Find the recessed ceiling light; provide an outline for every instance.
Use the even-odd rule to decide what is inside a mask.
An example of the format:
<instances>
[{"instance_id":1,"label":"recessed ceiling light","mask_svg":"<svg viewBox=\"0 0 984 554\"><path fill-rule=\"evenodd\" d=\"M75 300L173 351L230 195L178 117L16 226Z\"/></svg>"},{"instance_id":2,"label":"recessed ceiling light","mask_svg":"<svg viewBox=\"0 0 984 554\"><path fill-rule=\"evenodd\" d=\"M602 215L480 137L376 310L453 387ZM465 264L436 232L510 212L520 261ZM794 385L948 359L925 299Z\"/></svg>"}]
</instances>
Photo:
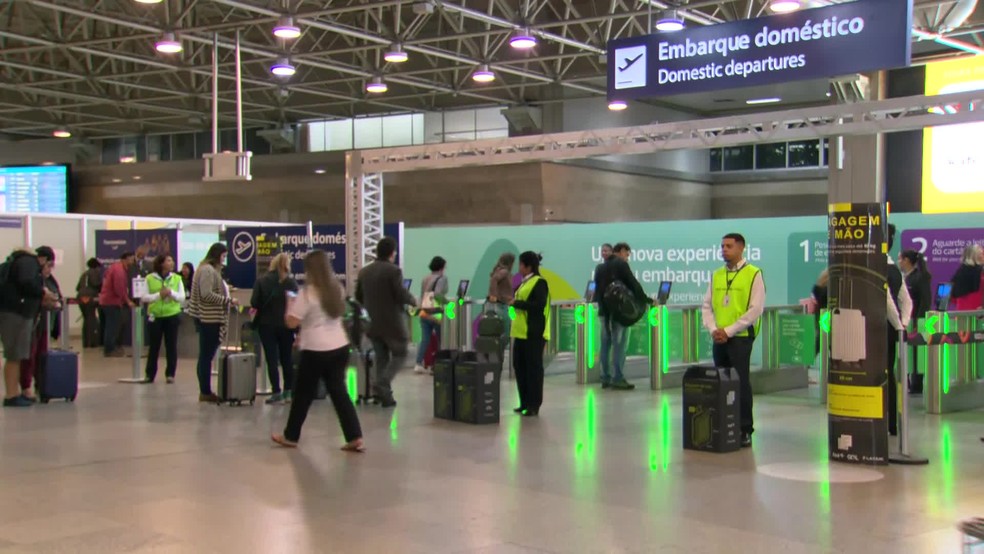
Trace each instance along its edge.
<instances>
[{"instance_id":1,"label":"recessed ceiling light","mask_svg":"<svg viewBox=\"0 0 984 554\"><path fill-rule=\"evenodd\" d=\"M119 178L113 178L111 181L114 183L120 183L123 181Z\"/></svg>"},{"instance_id":2,"label":"recessed ceiling light","mask_svg":"<svg viewBox=\"0 0 984 554\"><path fill-rule=\"evenodd\" d=\"M181 43L173 32L167 32L156 42L155 47L158 52L169 54L179 53L183 51L183 47Z\"/></svg>"},{"instance_id":3,"label":"recessed ceiling light","mask_svg":"<svg viewBox=\"0 0 984 554\"><path fill-rule=\"evenodd\" d=\"M295 39L301 36L301 31L299 27L295 25L292 17L284 15L273 29L273 33L276 37L284 39Z\"/></svg>"},{"instance_id":4,"label":"recessed ceiling light","mask_svg":"<svg viewBox=\"0 0 984 554\"><path fill-rule=\"evenodd\" d=\"M315 169L314 172L316 174L321 175L326 173L326 170L321 168L317 168L319 169Z\"/></svg>"},{"instance_id":5,"label":"recessed ceiling light","mask_svg":"<svg viewBox=\"0 0 984 554\"><path fill-rule=\"evenodd\" d=\"M52 136L56 138L70 138L72 135L68 129L64 127L58 127L53 131Z\"/></svg>"},{"instance_id":6,"label":"recessed ceiling light","mask_svg":"<svg viewBox=\"0 0 984 554\"><path fill-rule=\"evenodd\" d=\"M662 11L655 25L656 31L667 32L671 32L683 30L685 27L684 21L677 10L672 9Z\"/></svg>"},{"instance_id":7,"label":"recessed ceiling light","mask_svg":"<svg viewBox=\"0 0 984 554\"><path fill-rule=\"evenodd\" d=\"M619 100L613 100L608 103L608 109L612 111L621 111L626 110L628 106L626 101Z\"/></svg>"},{"instance_id":8,"label":"recessed ceiling light","mask_svg":"<svg viewBox=\"0 0 984 554\"><path fill-rule=\"evenodd\" d=\"M138 3L145 4L155 4L160 3L164 0L134 0Z\"/></svg>"},{"instance_id":9,"label":"recessed ceiling light","mask_svg":"<svg viewBox=\"0 0 984 554\"><path fill-rule=\"evenodd\" d=\"M801 0L773 0L770 4L770 9L777 13L787 13L795 11L801 8L802 4Z\"/></svg>"},{"instance_id":10,"label":"recessed ceiling light","mask_svg":"<svg viewBox=\"0 0 984 554\"><path fill-rule=\"evenodd\" d=\"M288 77L292 76L296 73L296 69L287 58L280 58L276 63L272 65L270 69L271 73L279 77Z\"/></svg>"},{"instance_id":11,"label":"recessed ceiling light","mask_svg":"<svg viewBox=\"0 0 984 554\"><path fill-rule=\"evenodd\" d=\"M373 77L366 85L366 91L370 93L384 93L388 91L388 87L384 80L380 77Z\"/></svg>"},{"instance_id":12,"label":"recessed ceiling light","mask_svg":"<svg viewBox=\"0 0 984 554\"><path fill-rule=\"evenodd\" d=\"M775 97L771 97L769 98L763 98L746 100L746 105L754 105L774 103L781 102L781 98Z\"/></svg>"},{"instance_id":13,"label":"recessed ceiling light","mask_svg":"<svg viewBox=\"0 0 984 554\"><path fill-rule=\"evenodd\" d=\"M519 49L529 49L534 48L537 44L537 39L533 36L528 28L517 30L511 38L509 43L512 48Z\"/></svg>"},{"instance_id":14,"label":"recessed ceiling light","mask_svg":"<svg viewBox=\"0 0 984 554\"><path fill-rule=\"evenodd\" d=\"M142 176L136 175L132 177L134 180L138 181L142 179Z\"/></svg>"},{"instance_id":15,"label":"recessed ceiling light","mask_svg":"<svg viewBox=\"0 0 984 554\"><path fill-rule=\"evenodd\" d=\"M399 43L394 43L390 48L390 49L384 56L384 60L391 63L402 63L408 61L408 54L404 51Z\"/></svg>"},{"instance_id":16,"label":"recessed ceiling light","mask_svg":"<svg viewBox=\"0 0 984 554\"><path fill-rule=\"evenodd\" d=\"M487 64L481 64L472 74L473 81L480 83L488 83L495 80L495 73L491 70Z\"/></svg>"}]
</instances>

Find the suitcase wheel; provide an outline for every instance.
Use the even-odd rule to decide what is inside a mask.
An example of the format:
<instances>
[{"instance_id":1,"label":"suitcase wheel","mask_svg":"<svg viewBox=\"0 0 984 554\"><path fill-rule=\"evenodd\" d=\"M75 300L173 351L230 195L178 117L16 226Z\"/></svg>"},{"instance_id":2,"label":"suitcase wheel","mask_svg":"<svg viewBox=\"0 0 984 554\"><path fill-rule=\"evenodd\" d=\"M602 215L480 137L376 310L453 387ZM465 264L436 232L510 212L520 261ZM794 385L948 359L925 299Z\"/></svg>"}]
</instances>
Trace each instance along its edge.
<instances>
[{"instance_id":1,"label":"suitcase wheel","mask_svg":"<svg viewBox=\"0 0 984 554\"><path fill-rule=\"evenodd\" d=\"M40 402L43 404L48 404L50 400L50 398L42 395L40 398Z\"/></svg>"},{"instance_id":2,"label":"suitcase wheel","mask_svg":"<svg viewBox=\"0 0 984 554\"><path fill-rule=\"evenodd\" d=\"M68 402L75 402L77 396L75 394L67 399Z\"/></svg>"},{"instance_id":3,"label":"suitcase wheel","mask_svg":"<svg viewBox=\"0 0 984 554\"><path fill-rule=\"evenodd\" d=\"M249 402L250 406L254 406L255 400L250 400Z\"/></svg>"}]
</instances>

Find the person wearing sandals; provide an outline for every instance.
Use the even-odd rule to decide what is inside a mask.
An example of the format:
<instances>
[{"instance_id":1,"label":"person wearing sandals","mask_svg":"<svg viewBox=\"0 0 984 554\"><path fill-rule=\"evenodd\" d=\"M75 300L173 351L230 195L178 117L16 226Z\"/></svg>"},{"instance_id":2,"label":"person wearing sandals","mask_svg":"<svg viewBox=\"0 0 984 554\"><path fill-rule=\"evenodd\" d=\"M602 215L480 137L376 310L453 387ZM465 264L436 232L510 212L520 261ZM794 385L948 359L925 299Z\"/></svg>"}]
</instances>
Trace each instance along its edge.
<instances>
[{"instance_id":1,"label":"person wearing sandals","mask_svg":"<svg viewBox=\"0 0 984 554\"><path fill-rule=\"evenodd\" d=\"M149 348L146 366L144 383L149 384L154 382L158 369L158 361L162 341L165 346L165 356L166 360L165 377L168 384L174 383L178 356L177 352L178 332L182 305L186 297L182 276L174 272L175 262L170 254L159 254L153 261L153 270L146 278L148 294L141 299L147 305L148 329L148 344Z\"/></svg>"},{"instance_id":2,"label":"person wearing sandals","mask_svg":"<svg viewBox=\"0 0 984 554\"><path fill-rule=\"evenodd\" d=\"M289 328L300 328L299 339L300 358L288 421L282 434L275 434L271 437L274 442L285 447L296 447L301 435L301 430L315 395L319 379L323 379L340 423L346 443L341 450L360 453L365 450L359 419L345 383L345 376L349 358L349 341L343 325L343 317L346 309L343 287L332 270L330 259L325 252L316 250L309 253L304 259L305 285L297 297L290 300L287 308L286 323Z\"/></svg>"},{"instance_id":3,"label":"person wearing sandals","mask_svg":"<svg viewBox=\"0 0 984 554\"><path fill-rule=\"evenodd\" d=\"M285 319L288 295L297 294L298 286L290 273L290 259L287 253L280 253L271 260L268 272L258 279L253 289L251 300L251 307L255 312L253 324L259 335L266 361L268 374L272 389L272 395L267 399L266 404L277 404L290 401L292 388L294 382L292 352L294 341L294 331L286 326ZM283 389L281 390L280 374L278 364L283 370Z\"/></svg>"}]
</instances>

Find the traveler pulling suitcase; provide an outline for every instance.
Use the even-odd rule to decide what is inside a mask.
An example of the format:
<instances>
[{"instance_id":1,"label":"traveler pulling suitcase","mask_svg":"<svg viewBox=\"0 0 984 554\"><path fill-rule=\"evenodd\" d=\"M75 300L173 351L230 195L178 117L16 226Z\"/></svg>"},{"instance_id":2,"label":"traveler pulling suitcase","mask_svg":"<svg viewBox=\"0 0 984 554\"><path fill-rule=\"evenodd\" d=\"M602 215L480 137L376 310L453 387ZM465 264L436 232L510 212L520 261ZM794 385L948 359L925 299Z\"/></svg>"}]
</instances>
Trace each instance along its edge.
<instances>
[{"instance_id":1,"label":"traveler pulling suitcase","mask_svg":"<svg viewBox=\"0 0 984 554\"><path fill-rule=\"evenodd\" d=\"M230 335L232 334L231 330L235 329L238 336L235 340L227 341L230 345L222 348L219 357L217 392L221 402L238 405L247 402L251 405L255 403L257 372L257 361L255 353L245 351L240 342L241 340L242 326L238 324L239 312L235 310L237 323L228 325Z\"/></svg>"},{"instance_id":2,"label":"traveler pulling suitcase","mask_svg":"<svg viewBox=\"0 0 984 554\"><path fill-rule=\"evenodd\" d=\"M35 384L39 400L43 403L47 403L52 399L64 399L70 402L74 402L78 394L79 362L78 354L69 350L50 349L42 354L38 358L35 370ZM50 336L50 312L46 312L44 316L45 322L44 332Z\"/></svg>"}]
</instances>

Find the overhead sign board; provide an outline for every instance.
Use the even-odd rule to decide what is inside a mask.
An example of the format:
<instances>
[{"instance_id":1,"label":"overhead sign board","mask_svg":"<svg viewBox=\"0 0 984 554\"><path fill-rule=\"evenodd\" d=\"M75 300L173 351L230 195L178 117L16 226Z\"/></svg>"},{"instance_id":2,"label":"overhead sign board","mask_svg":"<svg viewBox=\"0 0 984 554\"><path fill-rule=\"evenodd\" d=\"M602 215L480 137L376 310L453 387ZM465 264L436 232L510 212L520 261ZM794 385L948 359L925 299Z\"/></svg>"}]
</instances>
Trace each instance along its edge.
<instances>
[{"instance_id":1,"label":"overhead sign board","mask_svg":"<svg viewBox=\"0 0 984 554\"><path fill-rule=\"evenodd\" d=\"M912 3L904 0L858 0L853 2L771 16L611 41L608 46L608 95L610 100L624 100L765 85L800 80L830 77L907 66L911 60Z\"/></svg>"}]
</instances>

